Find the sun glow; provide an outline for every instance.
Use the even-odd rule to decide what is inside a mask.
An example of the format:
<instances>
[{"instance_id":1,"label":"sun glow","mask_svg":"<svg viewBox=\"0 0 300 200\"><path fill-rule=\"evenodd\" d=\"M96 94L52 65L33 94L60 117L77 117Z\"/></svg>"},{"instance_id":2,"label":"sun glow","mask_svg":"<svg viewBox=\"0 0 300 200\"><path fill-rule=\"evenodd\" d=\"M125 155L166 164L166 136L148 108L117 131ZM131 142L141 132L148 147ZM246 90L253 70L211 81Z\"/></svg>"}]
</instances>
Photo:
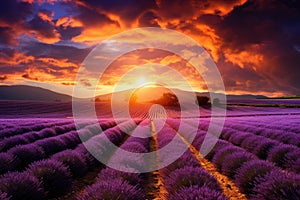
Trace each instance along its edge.
<instances>
[{"instance_id":1,"label":"sun glow","mask_svg":"<svg viewBox=\"0 0 300 200\"><path fill-rule=\"evenodd\" d=\"M143 77L141 77L138 81L138 86L143 86L147 84L147 82L145 78Z\"/></svg>"}]
</instances>

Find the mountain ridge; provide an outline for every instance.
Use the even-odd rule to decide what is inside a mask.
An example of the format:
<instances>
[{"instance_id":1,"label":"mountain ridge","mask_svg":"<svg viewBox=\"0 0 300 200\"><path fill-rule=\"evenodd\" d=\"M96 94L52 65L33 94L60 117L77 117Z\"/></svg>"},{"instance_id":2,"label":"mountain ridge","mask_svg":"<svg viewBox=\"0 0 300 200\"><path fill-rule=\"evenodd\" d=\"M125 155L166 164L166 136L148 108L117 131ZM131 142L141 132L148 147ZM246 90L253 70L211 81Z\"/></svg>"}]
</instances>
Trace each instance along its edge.
<instances>
[{"instance_id":1,"label":"mountain ridge","mask_svg":"<svg viewBox=\"0 0 300 200\"><path fill-rule=\"evenodd\" d=\"M51 90L39 87L34 86L22 85L0 85L0 100L22 100L45 101L54 101L61 102L72 101L72 96L66 94L62 94ZM239 99L248 99L267 98L266 96L260 95L245 94L243 95L234 95L230 94L226 96L228 100ZM177 92L181 94L191 96L192 92L190 91L186 91L178 89L165 89L167 90L171 90L176 93ZM112 96L112 92L108 94L105 94L96 96L95 98L107 100ZM196 95L211 97L208 92L196 92ZM124 91L115 92L121 94L127 94L134 90L126 90ZM94 98L86 98L81 100L91 100ZM215 93L214 94L216 97L221 94ZM159 90L156 87L155 90Z\"/></svg>"}]
</instances>

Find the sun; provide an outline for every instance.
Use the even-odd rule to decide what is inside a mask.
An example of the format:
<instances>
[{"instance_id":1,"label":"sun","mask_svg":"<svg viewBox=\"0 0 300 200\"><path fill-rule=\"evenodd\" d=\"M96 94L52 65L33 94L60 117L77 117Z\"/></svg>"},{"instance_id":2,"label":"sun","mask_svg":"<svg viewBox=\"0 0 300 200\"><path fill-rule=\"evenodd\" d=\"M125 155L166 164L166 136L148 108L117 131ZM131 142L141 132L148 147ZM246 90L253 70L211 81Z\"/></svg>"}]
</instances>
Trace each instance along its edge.
<instances>
[{"instance_id":1,"label":"sun","mask_svg":"<svg viewBox=\"0 0 300 200\"><path fill-rule=\"evenodd\" d=\"M138 86L142 86L146 84L147 84L147 82L145 78L143 77L141 77L138 81Z\"/></svg>"}]
</instances>

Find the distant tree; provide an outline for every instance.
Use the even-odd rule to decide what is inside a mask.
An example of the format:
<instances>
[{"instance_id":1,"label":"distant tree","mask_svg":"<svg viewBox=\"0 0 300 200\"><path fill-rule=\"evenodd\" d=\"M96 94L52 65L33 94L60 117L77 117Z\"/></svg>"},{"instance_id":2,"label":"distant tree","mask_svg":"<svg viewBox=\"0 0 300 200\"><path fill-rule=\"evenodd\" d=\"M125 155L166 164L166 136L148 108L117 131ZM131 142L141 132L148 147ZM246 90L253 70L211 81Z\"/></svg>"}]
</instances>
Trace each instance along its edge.
<instances>
[{"instance_id":1,"label":"distant tree","mask_svg":"<svg viewBox=\"0 0 300 200\"><path fill-rule=\"evenodd\" d=\"M209 105L209 98L205 96L197 96L196 98L196 102L199 106L204 105Z\"/></svg>"},{"instance_id":2,"label":"distant tree","mask_svg":"<svg viewBox=\"0 0 300 200\"><path fill-rule=\"evenodd\" d=\"M172 93L163 93L162 97L161 97L158 99L151 101L153 103L162 104L160 105L167 106L178 106L179 104L179 103L178 99L176 95Z\"/></svg>"},{"instance_id":3,"label":"distant tree","mask_svg":"<svg viewBox=\"0 0 300 200\"><path fill-rule=\"evenodd\" d=\"M214 98L213 101L213 105L218 106L220 105L220 101L219 98Z\"/></svg>"}]
</instances>

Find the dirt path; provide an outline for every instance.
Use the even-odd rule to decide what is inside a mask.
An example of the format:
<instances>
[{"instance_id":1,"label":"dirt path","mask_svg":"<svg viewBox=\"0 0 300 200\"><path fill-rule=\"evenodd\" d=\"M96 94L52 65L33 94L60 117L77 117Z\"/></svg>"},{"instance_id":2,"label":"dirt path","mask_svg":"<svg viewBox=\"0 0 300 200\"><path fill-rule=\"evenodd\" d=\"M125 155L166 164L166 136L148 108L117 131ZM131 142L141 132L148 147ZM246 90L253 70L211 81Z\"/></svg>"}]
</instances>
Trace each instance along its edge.
<instances>
[{"instance_id":1,"label":"dirt path","mask_svg":"<svg viewBox=\"0 0 300 200\"><path fill-rule=\"evenodd\" d=\"M148 183L149 187L153 190L149 190L146 196L146 199L159 200L165 200L168 193L164 186L163 187L162 176L161 177L160 172L157 170L155 171L150 173L150 178ZM150 152L153 151L157 151L158 149L158 144L157 140L155 127L153 122L151 119L151 129L152 137L150 141ZM155 161L157 165L159 165L159 163L156 161ZM158 166L158 170L159 169L159 166ZM156 158L158 157L157 155Z\"/></svg>"},{"instance_id":2,"label":"dirt path","mask_svg":"<svg viewBox=\"0 0 300 200\"><path fill-rule=\"evenodd\" d=\"M234 200L247 200L246 196L240 192L238 188L227 176L220 174L213 164L206 159L201 156L198 150L185 139L180 133L175 130L174 130L183 141L189 148L189 149L198 161L201 166L210 174L216 178L224 193L229 199Z\"/></svg>"}]
</instances>

